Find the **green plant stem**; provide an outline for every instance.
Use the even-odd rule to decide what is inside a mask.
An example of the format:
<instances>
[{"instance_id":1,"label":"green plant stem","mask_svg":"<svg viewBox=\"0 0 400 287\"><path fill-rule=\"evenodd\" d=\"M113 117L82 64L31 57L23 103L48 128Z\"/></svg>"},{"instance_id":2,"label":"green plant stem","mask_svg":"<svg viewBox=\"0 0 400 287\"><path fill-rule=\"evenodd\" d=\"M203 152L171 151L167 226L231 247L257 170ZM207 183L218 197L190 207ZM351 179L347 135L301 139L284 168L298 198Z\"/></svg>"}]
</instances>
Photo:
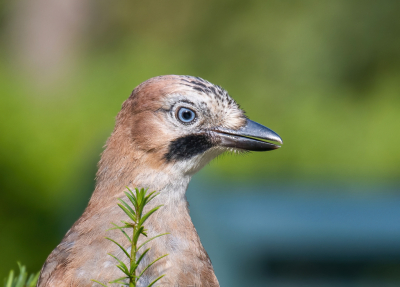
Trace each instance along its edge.
<instances>
[{"instance_id":1,"label":"green plant stem","mask_svg":"<svg viewBox=\"0 0 400 287\"><path fill-rule=\"evenodd\" d=\"M105 237L119 247L129 259L130 263L128 266L121 260L109 252L109 255L119 262L117 266L126 276L108 282L112 284L116 283L131 287L136 287L138 282L145 271L158 261L168 255L168 253L155 259L143 269L141 273L137 276L136 272L139 264L150 249L151 248L146 249L139 257L137 253L139 249L147 243L158 237L168 234L169 233L160 234L148 239L138 246L138 241L141 234L147 237L147 232L143 224L153 213L159 209L162 205L157 206L152 209L143 215L142 215L145 205L149 203L156 195L159 195L152 192L146 196L147 190L143 189L140 190L135 187L135 194L128 188L128 192L125 193L132 205L132 207L126 202L120 199L118 205L133 222L128 222L122 221L124 225L120 226L113 223L114 227L110 230L119 229L128 240L131 246L131 251L129 252L120 244L111 238ZM122 229L132 228L132 238ZM153 285L165 275L161 275L150 283L149 287ZM106 287L107 285L93 279L90 280ZM128 279L129 277L129 284L124 283L123 280Z\"/></svg>"},{"instance_id":2,"label":"green plant stem","mask_svg":"<svg viewBox=\"0 0 400 287\"><path fill-rule=\"evenodd\" d=\"M137 228L137 224L136 223L135 228L133 228L132 240L131 245L131 251L130 262L130 266L134 266L136 265L136 257L137 247L137 243L134 236L137 231L136 228ZM136 277L132 277L130 277L129 287L136 287ZM133 268L135 268L135 272L134 270L133 275L136 276L136 267Z\"/></svg>"}]
</instances>

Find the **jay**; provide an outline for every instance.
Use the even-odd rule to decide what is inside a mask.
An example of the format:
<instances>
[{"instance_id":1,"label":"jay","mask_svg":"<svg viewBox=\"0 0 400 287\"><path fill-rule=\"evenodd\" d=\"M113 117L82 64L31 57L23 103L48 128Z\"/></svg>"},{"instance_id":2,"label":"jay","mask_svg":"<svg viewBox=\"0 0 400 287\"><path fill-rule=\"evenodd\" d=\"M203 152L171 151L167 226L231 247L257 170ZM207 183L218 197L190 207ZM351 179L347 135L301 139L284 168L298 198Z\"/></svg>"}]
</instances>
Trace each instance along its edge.
<instances>
[{"instance_id":1,"label":"jay","mask_svg":"<svg viewBox=\"0 0 400 287\"><path fill-rule=\"evenodd\" d=\"M137 286L146 286L161 274L167 274L156 285L161 286L194 286L215 287L219 285L210 260L200 241L199 237L191 220L185 193L192 176L211 160L226 151L268 151L281 147L268 141L283 143L281 138L270 129L247 118L243 111L224 89L198 77L170 75L151 78L136 87L129 98L124 102L116 120L115 128L107 142L99 163L96 178L96 186L87 207L82 215L67 233L60 244L52 251L42 268L37 287L74 287L99 286L93 279L106 283L124 275L115 265L116 261L106 253L110 253L121 259L125 257L117 246L103 237L109 236L129 249L128 241L119 230L107 231L113 222L117 223L128 218L117 205L117 198L127 201L125 194L126 188L147 188L151 191L155 190L160 193L146 208L150 209L160 204L165 205L151 216L146 223L147 232L149 237L168 232L169 234L147 243L145 249L151 247L138 271L160 255L169 254L146 271Z\"/></svg>"}]
</instances>

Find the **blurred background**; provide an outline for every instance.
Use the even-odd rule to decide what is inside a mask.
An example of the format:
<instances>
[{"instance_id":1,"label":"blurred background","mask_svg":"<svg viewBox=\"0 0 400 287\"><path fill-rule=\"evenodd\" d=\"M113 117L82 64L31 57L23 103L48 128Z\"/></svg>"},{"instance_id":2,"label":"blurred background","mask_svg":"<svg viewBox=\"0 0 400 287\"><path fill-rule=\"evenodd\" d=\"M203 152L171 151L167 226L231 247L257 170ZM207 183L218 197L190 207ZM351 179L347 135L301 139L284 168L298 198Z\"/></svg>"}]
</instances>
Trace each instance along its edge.
<instances>
[{"instance_id":1,"label":"blurred background","mask_svg":"<svg viewBox=\"0 0 400 287\"><path fill-rule=\"evenodd\" d=\"M150 77L166 74L179 74L199 76L223 87L238 101L252 119L262 123L279 133L285 143L281 149L273 152L221 157L195 176L187 192L192 216L222 286L400 286L400 2L396 0L281 1L277 0L166 1L42 0L1 0L0 8L0 279L21 260L32 272L39 270L48 255L83 211L93 189L97 161L122 103L137 85Z\"/></svg>"}]
</instances>

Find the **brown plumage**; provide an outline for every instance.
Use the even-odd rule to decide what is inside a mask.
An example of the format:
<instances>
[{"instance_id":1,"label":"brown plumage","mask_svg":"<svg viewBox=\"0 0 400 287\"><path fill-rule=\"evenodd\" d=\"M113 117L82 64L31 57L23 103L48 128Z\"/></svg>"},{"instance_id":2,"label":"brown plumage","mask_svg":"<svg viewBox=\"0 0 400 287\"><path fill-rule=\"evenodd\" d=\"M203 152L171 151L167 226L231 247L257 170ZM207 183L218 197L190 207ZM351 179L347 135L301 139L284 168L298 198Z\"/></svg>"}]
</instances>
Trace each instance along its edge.
<instances>
[{"instance_id":1,"label":"brown plumage","mask_svg":"<svg viewBox=\"0 0 400 287\"><path fill-rule=\"evenodd\" d=\"M103 237L108 236L128 247L126 238L117 230L105 231L111 227L111 222L117 223L127 218L117 205L117 198L126 199L124 193L126 186L133 188L147 188L151 191L155 190L161 193L150 203L149 209L160 204L164 204L146 223L149 237L166 232L171 233L146 244L151 249L147 256L148 260L167 253L170 254L151 267L139 282L139 286L146 286L161 274L166 274L157 285L162 286L219 286L210 260L191 221L185 194L191 176L213 158L228 150L250 150L261 151L275 149L279 146L253 138L258 138L281 142L279 136L267 128L247 119L243 112L233 99L221 88L199 78L173 75L153 78L139 85L124 103L116 119L115 128L107 143L98 166L96 187L88 205L83 214L67 233L62 241L48 257L42 269L38 283L38 287L100 286L89 279L95 279L105 283L123 276L122 272L115 267L115 260L106 253L111 253L120 258L124 258L121 250Z\"/></svg>"}]
</instances>

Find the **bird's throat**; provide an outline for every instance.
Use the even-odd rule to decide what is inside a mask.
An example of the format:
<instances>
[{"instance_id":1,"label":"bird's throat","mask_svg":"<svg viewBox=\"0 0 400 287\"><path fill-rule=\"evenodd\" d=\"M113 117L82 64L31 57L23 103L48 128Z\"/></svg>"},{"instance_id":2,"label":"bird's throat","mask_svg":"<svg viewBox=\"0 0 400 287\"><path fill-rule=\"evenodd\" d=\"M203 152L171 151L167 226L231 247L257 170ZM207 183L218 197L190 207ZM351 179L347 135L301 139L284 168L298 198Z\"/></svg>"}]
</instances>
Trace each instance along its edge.
<instances>
[{"instance_id":1,"label":"bird's throat","mask_svg":"<svg viewBox=\"0 0 400 287\"><path fill-rule=\"evenodd\" d=\"M145 212L159 205L164 205L146 221L145 226L149 237L164 233L170 233L146 244L144 249L151 248L142 262L145 266L158 257L168 253L168 256L159 261L148 270L138 286L148 286L150 282L162 274L166 274L159 283L163 286L219 286L213 270L211 262L201 243L190 217L187 200L185 195L192 173L188 173L177 163L168 163L158 162L154 154L135 149L133 144L121 146L117 142L128 142L121 139L125 134L116 129L111 137L99 163L96 188L84 213L68 232L61 243L52 253L47 260L41 276L41 286L92 286L90 279L95 279L104 282L109 282L124 275L116 267L116 261L107 254L109 253L128 263L122 251L113 243L103 237L108 237L120 243L124 248L129 249L129 242L119 230L107 230L112 227L112 223L118 224L122 221L130 221L126 214L118 207L118 197L128 202L124 192L129 188L147 188L149 192L156 191L160 194L146 206ZM139 244L145 241L144 237L139 240ZM60 281L54 281L54 278L60 278ZM64 266L61 270L56 266Z\"/></svg>"}]
</instances>

